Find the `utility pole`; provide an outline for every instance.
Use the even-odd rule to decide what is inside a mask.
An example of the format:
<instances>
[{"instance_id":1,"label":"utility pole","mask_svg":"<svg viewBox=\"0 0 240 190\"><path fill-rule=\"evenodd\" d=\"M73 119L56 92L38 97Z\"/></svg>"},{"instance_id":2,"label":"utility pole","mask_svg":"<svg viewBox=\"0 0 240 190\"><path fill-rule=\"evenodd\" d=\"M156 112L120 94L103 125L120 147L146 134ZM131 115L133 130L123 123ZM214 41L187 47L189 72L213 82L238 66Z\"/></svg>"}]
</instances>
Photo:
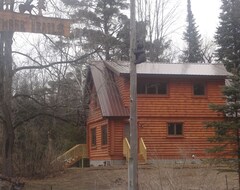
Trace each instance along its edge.
<instances>
[{"instance_id":1,"label":"utility pole","mask_svg":"<svg viewBox=\"0 0 240 190\"><path fill-rule=\"evenodd\" d=\"M135 53L136 47L136 28L135 7L135 0L130 0L130 148L131 146L130 152L130 156L128 166L128 190L138 190L138 139L137 118L137 112L136 93L137 82L136 63L135 65L136 59Z\"/></svg>"}]
</instances>

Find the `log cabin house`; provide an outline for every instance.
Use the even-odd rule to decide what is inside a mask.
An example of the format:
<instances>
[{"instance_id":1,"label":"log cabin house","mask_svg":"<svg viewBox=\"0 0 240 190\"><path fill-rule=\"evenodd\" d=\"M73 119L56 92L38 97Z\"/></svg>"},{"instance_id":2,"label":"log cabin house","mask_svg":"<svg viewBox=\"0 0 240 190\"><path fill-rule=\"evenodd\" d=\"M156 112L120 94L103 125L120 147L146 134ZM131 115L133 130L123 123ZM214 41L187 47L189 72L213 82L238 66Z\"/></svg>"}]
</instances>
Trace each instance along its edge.
<instances>
[{"instance_id":1,"label":"log cabin house","mask_svg":"<svg viewBox=\"0 0 240 190\"><path fill-rule=\"evenodd\" d=\"M225 85L225 80L229 74L222 64L192 64L188 63L182 64L142 63L137 66L137 115L139 146L139 158L147 162L160 159L185 159L192 158L193 155L198 158L209 158L206 149L211 145L208 141L208 137L213 136L214 132L204 127L204 122L216 120L222 120L223 116L216 113L208 108L210 103L223 104L225 100L221 92L221 88ZM129 62L95 62L91 64L89 75L87 79L90 89L89 113L87 123L87 144L89 152L90 165L120 164L125 162L129 157L129 123L130 101L130 83Z\"/></svg>"}]
</instances>

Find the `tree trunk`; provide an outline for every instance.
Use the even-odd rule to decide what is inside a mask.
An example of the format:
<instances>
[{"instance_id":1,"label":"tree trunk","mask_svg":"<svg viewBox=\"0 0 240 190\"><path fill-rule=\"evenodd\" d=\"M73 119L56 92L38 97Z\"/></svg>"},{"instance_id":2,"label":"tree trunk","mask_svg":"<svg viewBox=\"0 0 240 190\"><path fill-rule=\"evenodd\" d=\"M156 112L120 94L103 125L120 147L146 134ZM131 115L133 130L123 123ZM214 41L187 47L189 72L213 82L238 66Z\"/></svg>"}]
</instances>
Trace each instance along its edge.
<instances>
[{"instance_id":1,"label":"tree trunk","mask_svg":"<svg viewBox=\"0 0 240 190\"><path fill-rule=\"evenodd\" d=\"M8 176L13 176L13 164L12 157L13 153L14 139L14 131L12 127L7 124L4 124L3 127L3 145L2 149L3 167L3 172L2 170L3 175Z\"/></svg>"},{"instance_id":2,"label":"tree trunk","mask_svg":"<svg viewBox=\"0 0 240 190\"><path fill-rule=\"evenodd\" d=\"M2 121L3 125L3 145L2 149L3 169L3 174L7 176L12 176L13 174L13 165L12 160L14 140L14 130L12 116L12 79L13 75L12 68L12 42L13 32L1 32L0 35L0 90L0 117Z\"/></svg>"}]
</instances>

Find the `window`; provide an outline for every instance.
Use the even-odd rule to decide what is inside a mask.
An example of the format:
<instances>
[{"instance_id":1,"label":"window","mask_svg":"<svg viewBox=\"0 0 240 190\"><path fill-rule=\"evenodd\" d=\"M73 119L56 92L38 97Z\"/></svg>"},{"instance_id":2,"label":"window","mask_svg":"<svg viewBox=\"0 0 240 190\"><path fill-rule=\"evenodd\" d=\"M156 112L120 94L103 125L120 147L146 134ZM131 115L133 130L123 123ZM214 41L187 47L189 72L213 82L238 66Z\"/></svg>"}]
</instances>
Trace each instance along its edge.
<instances>
[{"instance_id":1,"label":"window","mask_svg":"<svg viewBox=\"0 0 240 190\"><path fill-rule=\"evenodd\" d=\"M204 96L205 94L205 85L202 83L197 83L193 84L193 94L196 96Z\"/></svg>"},{"instance_id":2,"label":"window","mask_svg":"<svg viewBox=\"0 0 240 190\"><path fill-rule=\"evenodd\" d=\"M140 94L152 94L167 95L167 84L166 82L152 83L142 83L140 82L137 87L137 93Z\"/></svg>"},{"instance_id":3,"label":"window","mask_svg":"<svg viewBox=\"0 0 240 190\"><path fill-rule=\"evenodd\" d=\"M107 145L108 143L108 137L107 139L108 135L108 129L107 125L103 125L105 126L102 126L101 130L102 144L103 145Z\"/></svg>"},{"instance_id":4,"label":"window","mask_svg":"<svg viewBox=\"0 0 240 190\"><path fill-rule=\"evenodd\" d=\"M91 129L91 146L96 146L96 128L92 128L94 129Z\"/></svg>"},{"instance_id":5,"label":"window","mask_svg":"<svg viewBox=\"0 0 240 190\"><path fill-rule=\"evenodd\" d=\"M183 134L183 123L168 123L168 135L171 136L182 136Z\"/></svg>"}]
</instances>

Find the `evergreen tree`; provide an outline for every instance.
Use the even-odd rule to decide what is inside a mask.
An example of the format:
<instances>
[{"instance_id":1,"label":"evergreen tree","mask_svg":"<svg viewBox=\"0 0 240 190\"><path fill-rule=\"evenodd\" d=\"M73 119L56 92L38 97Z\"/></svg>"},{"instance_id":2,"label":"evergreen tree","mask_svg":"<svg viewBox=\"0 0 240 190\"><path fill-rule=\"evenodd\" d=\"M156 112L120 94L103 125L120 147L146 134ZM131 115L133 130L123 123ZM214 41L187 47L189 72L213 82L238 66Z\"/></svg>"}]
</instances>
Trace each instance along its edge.
<instances>
[{"instance_id":1,"label":"evergreen tree","mask_svg":"<svg viewBox=\"0 0 240 190\"><path fill-rule=\"evenodd\" d=\"M81 29L75 30L74 36L78 35L76 32L79 32L79 36L82 38L81 44L84 44L84 49L86 50L95 49L101 47L106 60L110 60L112 57L116 49L119 45L119 42L117 38L117 34L119 30L123 27L122 20L126 18L126 17L121 11L128 8L127 0L91 0L93 1L85 0L62 0L65 5L75 8L76 10L72 17L79 22Z\"/></svg>"},{"instance_id":2,"label":"evergreen tree","mask_svg":"<svg viewBox=\"0 0 240 190\"><path fill-rule=\"evenodd\" d=\"M240 44L240 0L222 0L222 11L220 15L220 24L217 30L215 38L218 45L217 54L218 60L224 63L227 69L233 73L233 75L230 79L228 85L224 87L223 94L227 100L225 105L211 105L210 107L217 112L222 113L225 117L224 121L214 122L209 122L206 126L215 129L215 135L209 140L218 144L210 150L220 156L220 159L228 163L232 166L234 170L238 172L238 176L239 186L240 187L240 122L240 72L239 68ZM229 162L229 158L231 155L234 159Z\"/></svg>"},{"instance_id":3,"label":"evergreen tree","mask_svg":"<svg viewBox=\"0 0 240 190\"><path fill-rule=\"evenodd\" d=\"M240 182L240 135L239 137L240 131L240 77L239 73L234 75L233 75L229 81L229 85L225 86L223 90L223 94L226 98L227 102L225 105L210 105L210 108L221 114L225 116L225 119L222 121L214 121L210 122L205 126L208 128L213 128L215 131L215 136L209 138L209 141L214 143L215 145L207 151L214 153L216 153L218 160L228 164L234 171L238 172L239 178L239 184ZM229 158L233 158L234 160L230 159Z\"/></svg>"},{"instance_id":4,"label":"evergreen tree","mask_svg":"<svg viewBox=\"0 0 240 190\"><path fill-rule=\"evenodd\" d=\"M215 37L217 44L219 45L217 51L218 60L224 63L228 71L239 69L240 63L240 1L238 0L222 0L221 12L220 17L220 24L217 30Z\"/></svg>"},{"instance_id":5,"label":"evergreen tree","mask_svg":"<svg viewBox=\"0 0 240 190\"><path fill-rule=\"evenodd\" d=\"M146 40L147 36L147 24L142 21L138 21L140 22L136 22L136 29L137 33L136 34L137 40L139 40L144 43L144 47L146 51L146 58L152 62L170 62L170 56L166 53L171 47L171 40L169 40L165 37L159 38L161 39L156 39L152 42L148 40ZM129 60L130 35L130 20L128 19L123 23L125 23L123 28L119 31L117 36L119 40L119 46L117 54L117 58L121 60Z\"/></svg>"},{"instance_id":6,"label":"evergreen tree","mask_svg":"<svg viewBox=\"0 0 240 190\"><path fill-rule=\"evenodd\" d=\"M117 54L117 58L121 60L128 61L130 60L129 52L130 44L130 19L126 19L124 22L124 27L118 32L117 36L119 40L119 46ZM146 25L145 23L140 21L141 22L136 22L136 36L137 40L138 40L145 43L146 36L147 32L146 29Z\"/></svg>"},{"instance_id":7,"label":"evergreen tree","mask_svg":"<svg viewBox=\"0 0 240 190\"><path fill-rule=\"evenodd\" d=\"M167 39L168 38L161 38L159 39L155 39L153 42L147 41L146 45L147 55L149 58L151 62L170 62L170 58L167 53L168 51L169 49L170 51L172 41Z\"/></svg>"},{"instance_id":8,"label":"evergreen tree","mask_svg":"<svg viewBox=\"0 0 240 190\"><path fill-rule=\"evenodd\" d=\"M191 9L191 2L192 1L188 0L187 5L187 25L186 32L184 32L184 38L183 38L187 45L185 50L183 51L182 60L184 62L201 62L203 61L203 57L201 51L201 36L198 31L197 28L195 21L194 16Z\"/></svg>"}]
</instances>

